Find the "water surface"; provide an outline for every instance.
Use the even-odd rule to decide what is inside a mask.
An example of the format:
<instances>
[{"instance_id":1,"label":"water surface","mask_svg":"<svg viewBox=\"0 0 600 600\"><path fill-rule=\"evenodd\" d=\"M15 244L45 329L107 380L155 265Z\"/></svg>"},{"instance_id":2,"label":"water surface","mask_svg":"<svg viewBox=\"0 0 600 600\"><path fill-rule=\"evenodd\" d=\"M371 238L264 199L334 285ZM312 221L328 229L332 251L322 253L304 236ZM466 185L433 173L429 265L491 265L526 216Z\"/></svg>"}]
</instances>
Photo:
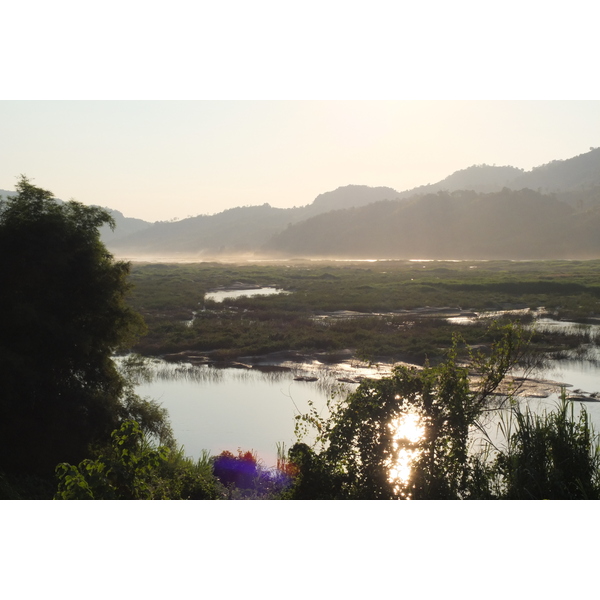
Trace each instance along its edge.
<instances>
[{"instance_id":1,"label":"water surface","mask_svg":"<svg viewBox=\"0 0 600 600\"><path fill-rule=\"evenodd\" d=\"M265 296L279 294L289 294L290 292L274 287L259 287L261 288L245 289L228 289L212 291L205 294L205 300L211 300L215 302L222 302L228 298L234 299L237 298L242 297Z\"/></svg>"},{"instance_id":2,"label":"water surface","mask_svg":"<svg viewBox=\"0 0 600 600\"><path fill-rule=\"evenodd\" d=\"M318 411L323 411L330 396L338 390L344 393L356 388L356 384L341 384L329 373L320 374L317 382L295 381L300 372L263 373L259 371L230 368L218 369L209 366L187 367L187 374L182 372L178 375L157 377L154 381L137 386L136 391L142 396L157 400L168 411L177 442L184 445L186 455L198 458L205 449L214 455L226 450L234 452L239 448L243 450L254 450L268 467L276 463L277 443L284 443L287 449L297 440L294 433L295 415L307 413L312 402ZM173 368L168 363L156 362L154 368ZM304 371L304 375L315 373Z\"/></svg>"},{"instance_id":3,"label":"water surface","mask_svg":"<svg viewBox=\"0 0 600 600\"><path fill-rule=\"evenodd\" d=\"M339 383L338 378L352 379L358 376L369 377L381 377L387 374L388 368L368 368L348 363L329 368L319 362L297 366L293 370L267 373L252 369L248 370L230 368L220 369L209 366L176 365L156 360L153 367L157 376L153 382L137 386L138 394L157 400L168 410L177 442L185 446L185 454L199 458L204 449L215 455L225 450L234 452L238 449L256 451L267 467L276 464L277 443L284 443L287 449L296 441L294 429L296 415L308 413L311 401L319 412L325 413L327 400L335 394L344 395L357 388L357 383ZM555 381L547 398L524 398L520 400L522 407L528 406L536 412L554 409L561 393L561 384L567 384L567 393L589 395L600 392L600 353L592 346L582 359L550 361L545 369L529 375L536 378ZM575 416L584 406L596 431L600 432L600 402L573 400ZM542 327L574 328L582 333L597 332L598 326L581 326L571 323L558 323L545 320L538 324ZM497 414L494 421L488 424L488 431L498 440ZM316 376L318 381L294 381L297 376ZM259 290L238 290L245 293Z\"/></svg>"}]
</instances>

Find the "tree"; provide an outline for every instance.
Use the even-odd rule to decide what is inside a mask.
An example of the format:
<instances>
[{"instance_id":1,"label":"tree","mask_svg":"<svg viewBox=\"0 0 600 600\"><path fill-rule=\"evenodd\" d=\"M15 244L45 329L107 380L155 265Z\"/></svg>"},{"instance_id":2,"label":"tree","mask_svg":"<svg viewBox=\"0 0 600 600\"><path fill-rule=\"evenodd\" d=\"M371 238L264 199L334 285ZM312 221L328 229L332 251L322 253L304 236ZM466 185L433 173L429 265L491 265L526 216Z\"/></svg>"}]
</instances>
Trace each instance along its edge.
<instances>
[{"instance_id":1,"label":"tree","mask_svg":"<svg viewBox=\"0 0 600 600\"><path fill-rule=\"evenodd\" d=\"M114 222L105 209L85 206L75 201L61 203L50 192L35 186L23 175L16 187L18 195L0 200L0 376L2 388L0 399L0 470L10 473L51 474L60 461L78 462L87 455L91 444L107 444L111 433L127 416L130 407L140 409L139 403L123 401L126 382L117 370L111 357L116 350L128 347L145 328L142 318L125 304L129 263L115 261L100 240L98 228L106 224L114 227Z\"/></svg>"},{"instance_id":2,"label":"tree","mask_svg":"<svg viewBox=\"0 0 600 600\"><path fill-rule=\"evenodd\" d=\"M300 442L290 449L289 459L297 465L299 472L289 498L350 499L450 499L490 497L490 473L484 461L469 453L470 433L484 413L493 404L494 392L512 365L521 358L524 346L521 329L509 326L500 329L498 338L488 359L480 355L471 357L481 379L476 383L472 382L467 368L457 363L457 340L445 363L435 367L415 368L397 367L389 378L363 381L356 391L330 409L330 414L323 419L314 411L299 418L317 430L317 451Z\"/></svg>"}]
</instances>

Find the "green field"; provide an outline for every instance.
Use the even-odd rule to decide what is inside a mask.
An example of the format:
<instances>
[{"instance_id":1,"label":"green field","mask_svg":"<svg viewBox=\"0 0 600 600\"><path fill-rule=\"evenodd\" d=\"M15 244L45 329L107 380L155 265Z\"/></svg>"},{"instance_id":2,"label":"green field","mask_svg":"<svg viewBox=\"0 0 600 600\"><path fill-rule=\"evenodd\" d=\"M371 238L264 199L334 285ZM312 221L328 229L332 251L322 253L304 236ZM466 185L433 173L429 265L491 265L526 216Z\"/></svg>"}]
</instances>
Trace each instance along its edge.
<instances>
[{"instance_id":1,"label":"green field","mask_svg":"<svg viewBox=\"0 0 600 600\"><path fill-rule=\"evenodd\" d=\"M544 307L546 316L585 322L600 315L600 261L476 262L411 262L407 261L355 262L313 262L291 261L286 263L260 264L195 263L191 264L134 264L130 278L133 288L129 301L143 316L148 326L148 333L133 350L146 355L191 352L205 354L215 360L232 360L239 357L285 351L307 354L319 353L334 360L340 349L351 349L360 358L375 360L438 361L451 344L453 332L459 332L469 345L490 343L485 319L469 327L450 324L444 319L401 312L426 307L448 307L465 311L493 311ZM221 303L203 300L205 293L218 287L226 287L236 283L283 288L292 294L237 299ZM562 334L535 334L532 341L535 348L546 351L558 351L579 345L581 338ZM364 314L356 318L335 318L326 314L334 311L356 311ZM531 315L504 317L528 323Z\"/></svg>"}]
</instances>

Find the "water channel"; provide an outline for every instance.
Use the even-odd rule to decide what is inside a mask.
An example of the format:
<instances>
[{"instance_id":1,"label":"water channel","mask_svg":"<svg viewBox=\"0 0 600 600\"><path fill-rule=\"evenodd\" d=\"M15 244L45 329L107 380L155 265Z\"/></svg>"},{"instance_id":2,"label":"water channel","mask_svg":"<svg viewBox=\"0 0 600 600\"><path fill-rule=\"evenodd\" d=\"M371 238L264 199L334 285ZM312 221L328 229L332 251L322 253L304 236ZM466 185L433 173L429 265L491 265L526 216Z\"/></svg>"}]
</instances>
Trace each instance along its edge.
<instances>
[{"instance_id":1,"label":"water channel","mask_svg":"<svg viewBox=\"0 0 600 600\"><path fill-rule=\"evenodd\" d=\"M274 287L258 287L250 289L239 288L231 289L231 288L212 291L205 294L205 300L211 300L217 302L222 302L228 298L232 298L260 296L264 296L280 294L289 294L290 292Z\"/></svg>"}]
</instances>

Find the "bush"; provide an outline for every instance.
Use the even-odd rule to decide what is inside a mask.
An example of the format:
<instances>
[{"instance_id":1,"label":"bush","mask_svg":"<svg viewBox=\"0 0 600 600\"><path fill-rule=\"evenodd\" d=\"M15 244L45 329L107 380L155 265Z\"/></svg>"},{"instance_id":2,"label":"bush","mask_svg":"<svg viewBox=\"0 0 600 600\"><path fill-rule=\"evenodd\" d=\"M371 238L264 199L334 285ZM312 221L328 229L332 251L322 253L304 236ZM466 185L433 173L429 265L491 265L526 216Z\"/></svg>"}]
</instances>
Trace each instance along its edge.
<instances>
[{"instance_id":1,"label":"bush","mask_svg":"<svg viewBox=\"0 0 600 600\"><path fill-rule=\"evenodd\" d=\"M56 470L59 482L55 499L210 499L216 497L215 481L207 461L200 460L196 465L189 459L184 459L181 453L172 453L171 449L165 446L156 447L149 443L136 421L128 421L112 433L112 445L110 451L100 454L95 460L87 459L81 462L77 467L64 462L57 466Z\"/></svg>"},{"instance_id":2,"label":"bush","mask_svg":"<svg viewBox=\"0 0 600 600\"><path fill-rule=\"evenodd\" d=\"M518 406L512 409L509 422L503 424L507 439L506 447L498 453L494 467L494 479L498 497L509 499L600 499L600 447L598 437L590 426L587 412L583 407L578 419L574 419L574 407L566 398L564 393L555 411L535 415L528 407L523 413ZM510 432L514 423L515 431Z\"/></svg>"}]
</instances>

